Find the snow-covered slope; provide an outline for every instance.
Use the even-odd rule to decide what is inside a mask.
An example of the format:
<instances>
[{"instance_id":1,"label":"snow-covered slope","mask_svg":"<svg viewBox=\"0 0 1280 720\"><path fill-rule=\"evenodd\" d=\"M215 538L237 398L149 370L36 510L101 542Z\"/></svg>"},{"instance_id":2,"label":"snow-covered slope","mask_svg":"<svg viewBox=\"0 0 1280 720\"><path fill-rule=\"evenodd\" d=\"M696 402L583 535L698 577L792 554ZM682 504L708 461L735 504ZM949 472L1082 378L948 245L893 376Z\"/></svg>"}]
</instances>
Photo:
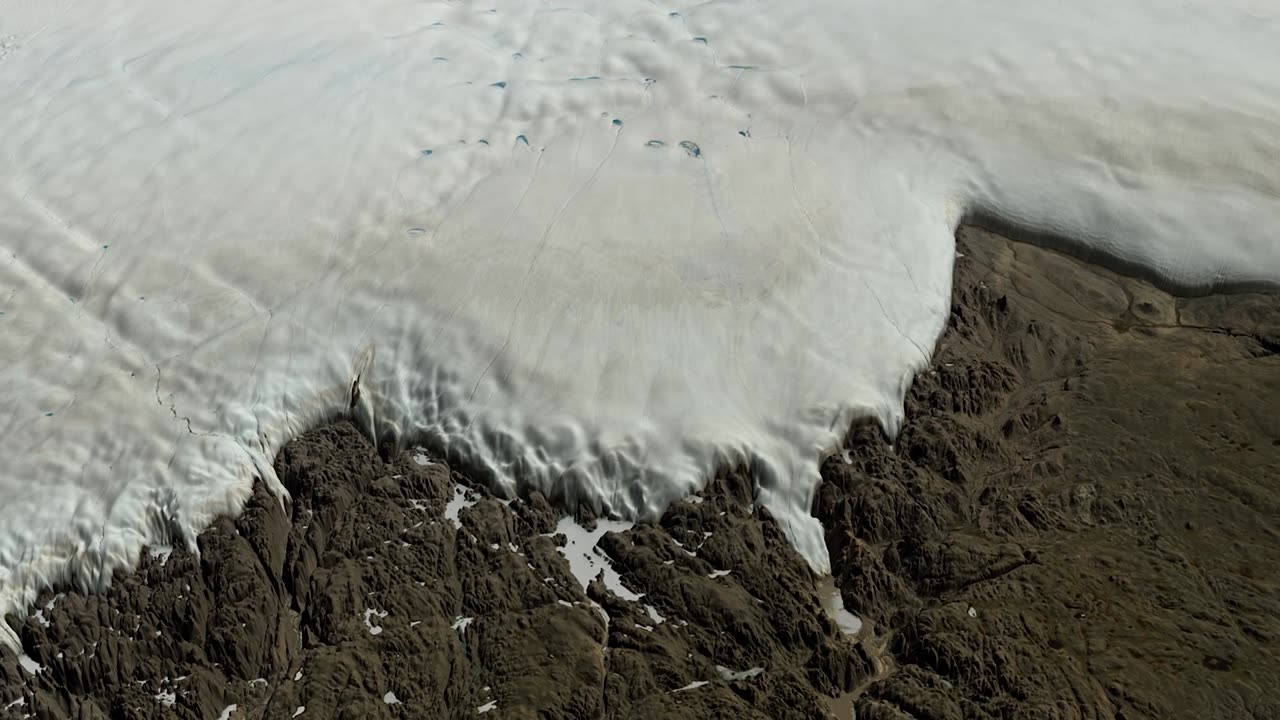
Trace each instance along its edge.
<instances>
[{"instance_id":1,"label":"snow-covered slope","mask_svg":"<svg viewBox=\"0 0 1280 720\"><path fill-rule=\"evenodd\" d=\"M897 427L904 388L929 355L946 319L955 223L972 211L1043 229L1187 288L1280 280L1280 29L1275 5L1257 0L1020 0L776 0L705 2L495 0L491 3L298 0L180 3L156 0L43 3L9 1L0 14L0 611L21 608L41 586L64 579L96 587L136 561L143 542L188 541L218 513L235 512L284 441L350 407L373 433L409 436L487 465L501 491L527 484L631 518L655 512L696 488L718 462L748 459L759 469L765 502L818 570L827 564L819 526L808 514L820 457L856 415Z\"/></svg>"}]
</instances>

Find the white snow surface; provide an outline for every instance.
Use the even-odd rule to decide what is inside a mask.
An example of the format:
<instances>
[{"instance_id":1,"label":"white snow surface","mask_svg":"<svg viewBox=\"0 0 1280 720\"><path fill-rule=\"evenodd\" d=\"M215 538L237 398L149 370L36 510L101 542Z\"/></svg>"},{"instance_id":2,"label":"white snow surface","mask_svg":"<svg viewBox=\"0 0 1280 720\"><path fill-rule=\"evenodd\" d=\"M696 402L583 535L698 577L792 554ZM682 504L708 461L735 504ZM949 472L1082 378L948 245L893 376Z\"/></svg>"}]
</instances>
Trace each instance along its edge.
<instances>
[{"instance_id":1,"label":"white snow surface","mask_svg":"<svg viewBox=\"0 0 1280 720\"><path fill-rule=\"evenodd\" d=\"M602 572L604 585L622 600L637 601L643 596L634 592L623 584L619 573L614 569L610 560L596 545L607 532L624 532L633 526L632 522L603 519L597 520L595 530L588 531L571 517L563 517L558 521L556 532L566 535L566 544L557 550L568 560L571 572L579 582L584 593L590 583Z\"/></svg>"},{"instance_id":2,"label":"white snow surface","mask_svg":"<svg viewBox=\"0 0 1280 720\"><path fill-rule=\"evenodd\" d=\"M846 609L840 589L835 584L833 578L827 576L819 580L817 589L825 611L841 630L844 634L855 635L863 628L863 622L858 616Z\"/></svg>"},{"instance_id":3,"label":"white snow surface","mask_svg":"<svg viewBox=\"0 0 1280 720\"><path fill-rule=\"evenodd\" d=\"M39 663L25 653L21 653L18 657L19 666L28 673L34 675L42 673L45 668Z\"/></svg>"},{"instance_id":4,"label":"white snow surface","mask_svg":"<svg viewBox=\"0 0 1280 720\"><path fill-rule=\"evenodd\" d=\"M715 668L721 679L727 682L733 682L752 678L764 672L763 667L753 667L743 671L735 671L722 665L716 665Z\"/></svg>"},{"instance_id":5,"label":"white snow surface","mask_svg":"<svg viewBox=\"0 0 1280 720\"><path fill-rule=\"evenodd\" d=\"M667 619L658 612L652 605L644 605L649 618L653 620L655 624L661 624Z\"/></svg>"},{"instance_id":6,"label":"white snow surface","mask_svg":"<svg viewBox=\"0 0 1280 720\"><path fill-rule=\"evenodd\" d=\"M362 617L362 621L367 631L371 635L379 635L384 629L379 625L374 623L373 618L378 618L382 619L388 617L388 612L367 608L363 612Z\"/></svg>"},{"instance_id":7,"label":"white snow surface","mask_svg":"<svg viewBox=\"0 0 1280 720\"><path fill-rule=\"evenodd\" d=\"M148 548L148 552L151 557L159 560L161 567L166 565L173 549L171 545L156 545Z\"/></svg>"},{"instance_id":8,"label":"white snow surface","mask_svg":"<svg viewBox=\"0 0 1280 720\"><path fill-rule=\"evenodd\" d=\"M693 681L687 685L671 691L669 692L672 693L681 692L696 689L709 684L709 681Z\"/></svg>"},{"instance_id":9,"label":"white snow surface","mask_svg":"<svg viewBox=\"0 0 1280 720\"><path fill-rule=\"evenodd\" d=\"M477 501L472 495L471 491L464 486L455 484L453 497L447 503L444 511L444 515L453 525L456 529L460 530L462 526L460 518L461 510L471 507L475 505Z\"/></svg>"},{"instance_id":10,"label":"white snow surface","mask_svg":"<svg viewBox=\"0 0 1280 720\"><path fill-rule=\"evenodd\" d=\"M975 210L1069 238L1075 250L1141 268L1183 288L1274 283L1280 275L1280 6L1260 0L915 0L778 0L652 3L645 0L514 0L427 2L102 0L94 3L15 3L0 18L0 525L0 612L22 611L45 585L66 580L91 589L137 563L143 544L187 543L218 514L239 512L257 475L283 495L271 458L288 439L349 409L371 435L396 436L490 468L498 495L526 486L621 517L642 518L697 490L720 462L750 460L761 473L760 495L817 572L829 566L818 523L808 514L822 456L859 415L899 428L904 388L925 364L946 320L956 223Z\"/></svg>"}]
</instances>

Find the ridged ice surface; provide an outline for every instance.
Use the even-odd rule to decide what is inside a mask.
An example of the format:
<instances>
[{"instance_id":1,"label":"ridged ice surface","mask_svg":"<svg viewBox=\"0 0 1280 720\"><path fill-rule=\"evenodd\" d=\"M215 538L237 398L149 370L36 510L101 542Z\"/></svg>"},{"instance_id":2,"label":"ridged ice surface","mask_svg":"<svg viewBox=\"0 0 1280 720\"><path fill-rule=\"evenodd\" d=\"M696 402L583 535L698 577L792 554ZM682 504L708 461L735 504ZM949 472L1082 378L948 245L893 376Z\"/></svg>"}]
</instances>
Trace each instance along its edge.
<instances>
[{"instance_id":1,"label":"ridged ice surface","mask_svg":"<svg viewBox=\"0 0 1280 720\"><path fill-rule=\"evenodd\" d=\"M7 4L0 21L0 611L20 608L51 581L100 586L136 561L145 542L190 541L216 514L238 511L256 474L276 485L270 460L287 439L350 408L372 434L427 444L488 468L502 493L533 485L568 503L589 502L622 518L642 517L695 490L719 463L749 460L760 473L760 495L817 570L827 565L820 529L809 513L819 458L858 415L898 427L904 389L930 353L946 321L955 223L975 211L1072 239L1077 248L1190 288L1280 280L1280 27L1275 4L1261 0L934 0L582 1L407 2L106 0Z\"/></svg>"}]
</instances>

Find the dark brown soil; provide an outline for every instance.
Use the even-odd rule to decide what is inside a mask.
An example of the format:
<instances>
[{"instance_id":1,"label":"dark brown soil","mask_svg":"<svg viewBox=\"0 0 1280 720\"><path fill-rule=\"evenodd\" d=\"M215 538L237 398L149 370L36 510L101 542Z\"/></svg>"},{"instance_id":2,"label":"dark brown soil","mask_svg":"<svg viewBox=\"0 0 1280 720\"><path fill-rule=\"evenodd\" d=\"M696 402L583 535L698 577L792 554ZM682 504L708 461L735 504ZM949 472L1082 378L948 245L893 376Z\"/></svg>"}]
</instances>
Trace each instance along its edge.
<instances>
[{"instance_id":1,"label":"dark brown soil","mask_svg":"<svg viewBox=\"0 0 1280 720\"><path fill-rule=\"evenodd\" d=\"M507 505L475 487L478 503L459 512L460 529L443 516L456 485L473 483L437 460L423 466L408 452L385 462L348 423L321 428L288 445L276 462L293 502L286 509L260 487L238 520L222 519L200 536L198 557L176 548L166 560L149 556L106 594L47 593L30 619L7 618L21 636L26 663L0 649L0 718L219 718L282 718L424 718L517 718L865 718L928 720L964 718L1280 718L1280 412L1280 297L1248 294L1177 300L1145 283L971 228L961 230L951 321L930 371L918 378L907 399L908 423L891 446L873 426L854 428L844 449L826 460L815 514L823 521L843 602L867 622L861 634L847 637L823 611L818 583L764 510L753 506L750 476L727 470L695 500L676 504L656 523L605 536L598 546L640 601L622 600L597 581L584 593L558 549L557 512L537 492Z\"/></svg>"}]
</instances>

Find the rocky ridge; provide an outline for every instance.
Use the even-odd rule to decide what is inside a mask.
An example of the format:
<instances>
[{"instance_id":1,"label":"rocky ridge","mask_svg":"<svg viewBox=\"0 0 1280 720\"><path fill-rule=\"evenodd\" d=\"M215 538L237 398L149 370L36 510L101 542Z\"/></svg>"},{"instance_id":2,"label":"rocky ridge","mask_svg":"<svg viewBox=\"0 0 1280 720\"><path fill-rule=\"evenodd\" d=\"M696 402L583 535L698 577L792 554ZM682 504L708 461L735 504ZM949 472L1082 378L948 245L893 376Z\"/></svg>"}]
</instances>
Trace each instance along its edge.
<instances>
[{"instance_id":1,"label":"rocky ridge","mask_svg":"<svg viewBox=\"0 0 1280 720\"><path fill-rule=\"evenodd\" d=\"M974 228L960 231L950 324L932 363L906 397L907 423L892 443L874 426L859 425L825 462L814 512L826 527L835 587L864 628L849 636L826 610L827 593L760 506L747 468L726 468L701 494L671 506L659 521L601 534L595 551L622 580L597 575L585 586L572 570L573 528L593 529L599 520L582 510L571 524L537 492L509 502L493 497L467 473L419 450L379 453L348 423L319 428L285 447L276 468L292 499L285 506L259 486L239 519L221 518L199 537L199 553L155 548L106 594L48 593L26 620L8 618L23 640L21 658L0 650L0 717L778 718L943 719L960 718L1280 718L1280 651L1280 418L1270 411L1280 386L1280 297L1258 293L1177 299L1145 283Z\"/></svg>"}]
</instances>

